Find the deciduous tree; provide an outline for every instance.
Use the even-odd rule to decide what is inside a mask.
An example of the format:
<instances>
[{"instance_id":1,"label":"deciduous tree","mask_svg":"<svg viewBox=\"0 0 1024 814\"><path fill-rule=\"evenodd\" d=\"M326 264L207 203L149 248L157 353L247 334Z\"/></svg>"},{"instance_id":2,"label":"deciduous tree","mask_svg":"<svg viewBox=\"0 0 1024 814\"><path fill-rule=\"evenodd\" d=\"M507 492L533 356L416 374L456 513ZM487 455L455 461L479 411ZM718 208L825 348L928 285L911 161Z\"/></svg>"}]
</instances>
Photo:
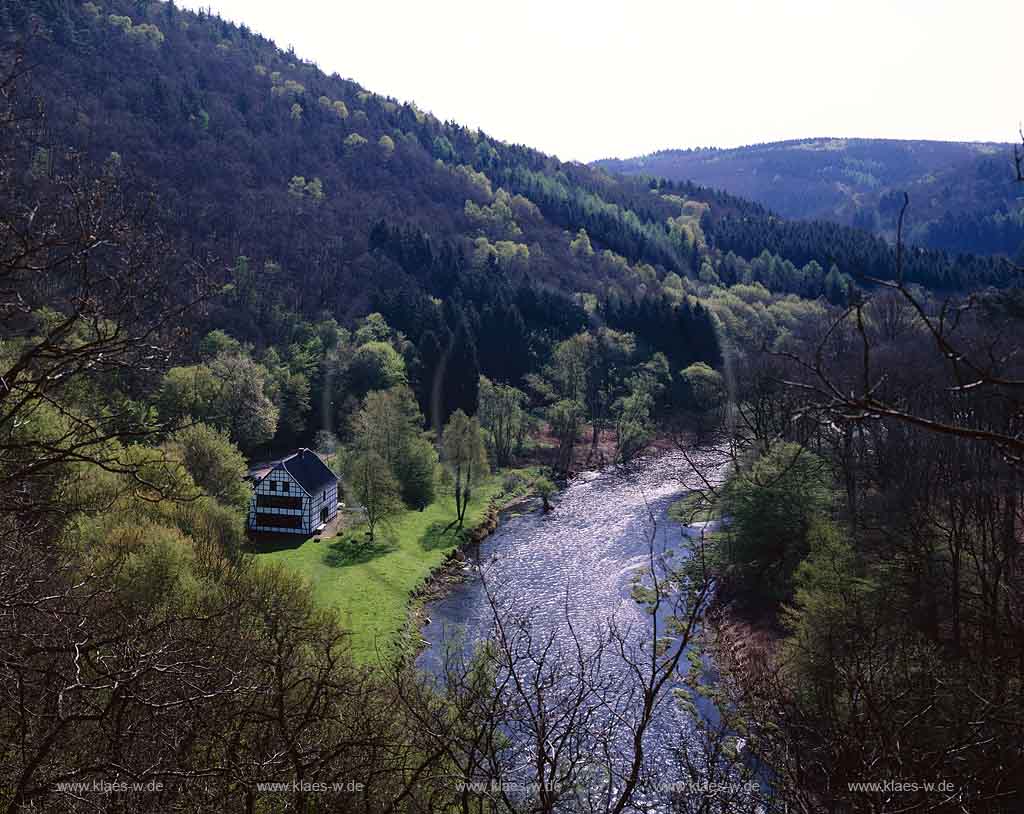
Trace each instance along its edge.
<instances>
[{"instance_id":1,"label":"deciduous tree","mask_svg":"<svg viewBox=\"0 0 1024 814\"><path fill-rule=\"evenodd\" d=\"M474 417L470 418L460 410L456 410L451 416L442 436L442 461L452 477L456 514L456 519L449 525L462 529L474 485L487 473L486 453L478 420Z\"/></svg>"},{"instance_id":2,"label":"deciduous tree","mask_svg":"<svg viewBox=\"0 0 1024 814\"><path fill-rule=\"evenodd\" d=\"M511 461L512 453L526 418L524 408L526 397L522 391L508 385L493 382L481 375L480 380L480 410L479 415L481 426L494 453L496 463L498 467L507 467Z\"/></svg>"},{"instance_id":3,"label":"deciduous tree","mask_svg":"<svg viewBox=\"0 0 1024 814\"><path fill-rule=\"evenodd\" d=\"M400 507L400 487L386 461L376 451L366 449L352 456L347 469L349 485L353 495L364 510L370 539L374 539L377 526L380 521L394 513Z\"/></svg>"}]
</instances>

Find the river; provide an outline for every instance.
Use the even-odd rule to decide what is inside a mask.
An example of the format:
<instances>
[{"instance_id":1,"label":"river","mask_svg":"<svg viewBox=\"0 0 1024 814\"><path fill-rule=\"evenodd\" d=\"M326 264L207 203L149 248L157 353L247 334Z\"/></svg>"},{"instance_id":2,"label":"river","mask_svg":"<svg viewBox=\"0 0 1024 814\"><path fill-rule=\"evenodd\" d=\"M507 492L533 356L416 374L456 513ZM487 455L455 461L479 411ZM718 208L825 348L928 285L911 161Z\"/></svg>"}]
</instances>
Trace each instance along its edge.
<instances>
[{"instance_id":1,"label":"river","mask_svg":"<svg viewBox=\"0 0 1024 814\"><path fill-rule=\"evenodd\" d=\"M496 530L480 546L479 559L492 592L512 599L518 612L528 609L534 629L541 633L563 630L568 618L582 639L596 641L610 620L641 635L649 634L652 619L631 596L632 578L646 563L653 534L657 548L678 550L685 529L668 517L667 510L678 497L702 484L681 453L669 452L598 472L588 472L575 477L553 501L554 509L545 516L535 504L505 517ZM494 624L484 585L475 568L467 570L467 578L444 597L425 608L429 620L422 632L429 645L417 660L420 668L438 675L446 640L457 633L469 647L488 636ZM693 728L692 718L668 696L659 708L649 733L646 749L650 767L666 778L674 775L672 751ZM721 468L705 456L699 464L705 477L718 478Z\"/></svg>"}]
</instances>

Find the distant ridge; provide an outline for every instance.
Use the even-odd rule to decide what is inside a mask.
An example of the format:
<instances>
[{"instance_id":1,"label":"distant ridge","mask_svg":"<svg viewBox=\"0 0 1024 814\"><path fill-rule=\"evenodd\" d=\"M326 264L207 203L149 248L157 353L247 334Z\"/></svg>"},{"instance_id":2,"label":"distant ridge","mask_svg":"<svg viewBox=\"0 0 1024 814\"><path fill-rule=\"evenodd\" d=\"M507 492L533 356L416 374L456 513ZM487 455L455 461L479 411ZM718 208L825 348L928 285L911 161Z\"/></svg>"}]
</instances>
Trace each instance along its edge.
<instances>
[{"instance_id":1,"label":"distant ridge","mask_svg":"<svg viewBox=\"0 0 1024 814\"><path fill-rule=\"evenodd\" d=\"M1024 244L1024 190L1012 181L1012 145L1005 143L827 137L816 137L728 148L667 149L628 159L604 159L594 163L612 172L690 181L752 199L783 216L804 219L822 219L861 228L891 239L902 191L910 195L908 240L920 245L950 251L1017 255Z\"/></svg>"}]
</instances>

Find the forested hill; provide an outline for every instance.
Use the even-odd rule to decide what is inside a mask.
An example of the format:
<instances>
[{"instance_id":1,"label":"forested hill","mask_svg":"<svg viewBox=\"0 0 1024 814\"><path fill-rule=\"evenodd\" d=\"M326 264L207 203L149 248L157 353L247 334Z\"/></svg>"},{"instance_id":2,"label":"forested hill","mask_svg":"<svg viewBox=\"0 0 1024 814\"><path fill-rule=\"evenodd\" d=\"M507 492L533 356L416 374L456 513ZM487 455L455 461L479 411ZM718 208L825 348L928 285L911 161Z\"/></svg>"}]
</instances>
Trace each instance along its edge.
<instances>
[{"instance_id":1,"label":"forested hill","mask_svg":"<svg viewBox=\"0 0 1024 814\"><path fill-rule=\"evenodd\" d=\"M146 0L0 0L0 23L11 45L20 43L48 118L47 146L37 149L32 167L54 169L66 145L81 150L94 165L121 174L128 188L153 191L164 228L192 253L224 271L225 295L212 304L208 321L260 346L291 342L296 322L332 316L344 322L376 308L416 343L427 328L454 333L464 315L481 346L481 324L511 326L495 354L523 359L526 370L543 352L544 343L571 333L592 318L637 334L678 364L717 357L707 315L677 284L681 278L696 277L708 261L726 283L753 278L776 290L840 300L859 275L891 276L894 254L884 242L859 231L828 224L781 221L756 204L689 183L628 179L500 141L322 71L243 26ZM920 252L907 256L907 278L945 288L1001 283L1008 270L991 260ZM738 271L744 258L761 260L754 272ZM442 320L431 296L451 304ZM495 364L481 347L481 368Z\"/></svg>"},{"instance_id":2,"label":"forested hill","mask_svg":"<svg viewBox=\"0 0 1024 814\"><path fill-rule=\"evenodd\" d=\"M905 190L910 196L907 239L917 245L952 251L1017 254L1024 248L1024 193L1013 181L1013 147L1008 144L827 138L779 142L726 149L664 150L640 158L600 160L597 165L618 173L687 180L725 190L756 201L787 218L822 219L862 228L892 239L896 217Z\"/></svg>"}]
</instances>

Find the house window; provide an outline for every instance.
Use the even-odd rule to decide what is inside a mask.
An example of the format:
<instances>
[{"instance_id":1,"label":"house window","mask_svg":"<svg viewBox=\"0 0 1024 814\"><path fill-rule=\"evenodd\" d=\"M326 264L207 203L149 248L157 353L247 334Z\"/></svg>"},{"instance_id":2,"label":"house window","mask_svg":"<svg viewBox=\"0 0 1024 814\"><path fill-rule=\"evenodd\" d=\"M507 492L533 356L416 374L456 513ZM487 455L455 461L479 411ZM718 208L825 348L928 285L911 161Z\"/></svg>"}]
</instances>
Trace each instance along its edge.
<instances>
[{"instance_id":1,"label":"house window","mask_svg":"<svg viewBox=\"0 0 1024 814\"><path fill-rule=\"evenodd\" d=\"M326 500L326 491L323 491L322 496L322 500Z\"/></svg>"},{"instance_id":2,"label":"house window","mask_svg":"<svg viewBox=\"0 0 1024 814\"><path fill-rule=\"evenodd\" d=\"M282 489L285 493L290 491L290 482L282 482Z\"/></svg>"},{"instance_id":3,"label":"house window","mask_svg":"<svg viewBox=\"0 0 1024 814\"><path fill-rule=\"evenodd\" d=\"M297 510L302 509L302 502L301 498L295 497L288 497L272 495L256 495L256 502L257 507Z\"/></svg>"},{"instance_id":4,"label":"house window","mask_svg":"<svg viewBox=\"0 0 1024 814\"><path fill-rule=\"evenodd\" d=\"M302 528L302 517L298 515L278 515L261 513L257 513L255 525L278 528Z\"/></svg>"},{"instance_id":5,"label":"house window","mask_svg":"<svg viewBox=\"0 0 1024 814\"><path fill-rule=\"evenodd\" d=\"M278 491L278 482L274 481L271 481L270 484L271 491Z\"/></svg>"}]
</instances>

